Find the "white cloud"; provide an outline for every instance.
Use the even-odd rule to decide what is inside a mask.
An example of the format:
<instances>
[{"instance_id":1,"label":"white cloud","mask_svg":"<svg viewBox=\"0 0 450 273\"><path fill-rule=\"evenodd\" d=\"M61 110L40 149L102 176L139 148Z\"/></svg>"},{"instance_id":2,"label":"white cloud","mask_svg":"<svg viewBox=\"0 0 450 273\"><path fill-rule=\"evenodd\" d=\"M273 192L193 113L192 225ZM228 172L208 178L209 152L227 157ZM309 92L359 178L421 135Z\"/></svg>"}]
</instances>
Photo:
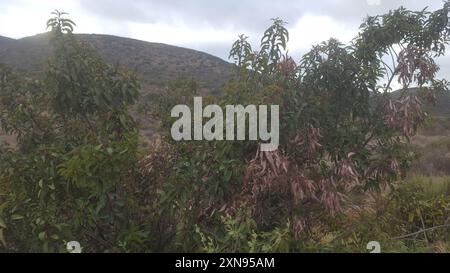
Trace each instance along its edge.
<instances>
[{"instance_id":1,"label":"white cloud","mask_svg":"<svg viewBox=\"0 0 450 273\"><path fill-rule=\"evenodd\" d=\"M371 6L380 6L381 4L381 0L366 0L368 5Z\"/></svg>"},{"instance_id":2,"label":"white cloud","mask_svg":"<svg viewBox=\"0 0 450 273\"><path fill-rule=\"evenodd\" d=\"M158 42L176 45L184 45L188 44L197 45L213 42L220 43L226 43L231 41L236 37L236 33L231 28L217 29L208 26L195 28L194 29L182 24L174 25L170 25L163 23L148 24L140 23L129 23L128 27L130 31L130 37L147 41Z\"/></svg>"},{"instance_id":3,"label":"white cloud","mask_svg":"<svg viewBox=\"0 0 450 273\"><path fill-rule=\"evenodd\" d=\"M45 32L46 28L45 24L50 15L53 10L56 9L64 11L77 10L79 6L77 0L54 1L50 0L29 1L23 0L19 0L17 1L12 1L3 3L2 10L0 16L0 35L7 36L13 38L19 38Z\"/></svg>"},{"instance_id":4,"label":"white cloud","mask_svg":"<svg viewBox=\"0 0 450 273\"><path fill-rule=\"evenodd\" d=\"M347 25L342 22L337 21L328 16L311 14L307 14L298 20L292 28L289 28L290 34L290 41L289 46L291 53L297 55L301 53L305 53L311 49L312 45L318 44L331 38L335 38L345 44L351 41L358 33L358 26Z\"/></svg>"}]
</instances>

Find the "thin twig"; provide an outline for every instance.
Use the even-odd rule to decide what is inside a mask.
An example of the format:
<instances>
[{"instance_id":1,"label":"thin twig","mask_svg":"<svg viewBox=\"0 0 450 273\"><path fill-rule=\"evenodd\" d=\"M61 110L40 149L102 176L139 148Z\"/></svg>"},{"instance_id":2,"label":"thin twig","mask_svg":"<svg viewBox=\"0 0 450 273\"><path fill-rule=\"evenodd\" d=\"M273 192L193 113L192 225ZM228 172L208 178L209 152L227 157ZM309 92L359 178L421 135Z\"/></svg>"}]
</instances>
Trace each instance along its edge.
<instances>
[{"instance_id":1,"label":"thin twig","mask_svg":"<svg viewBox=\"0 0 450 273\"><path fill-rule=\"evenodd\" d=\"M422 215L420 215L420 219L422 224L423 229L426 230L426 228ZM425 231L423 232L425 240L428 246L429 243L427 235L427 232Z\"/></svg>"},{"instance_id":2,"label":"thin twig","mask_svg":"<svg viewBox=\"0 0 450 273\"><path fill-rule=\"evenodd\" d=\"M450 224L445 224L443 225L437 226L425 229L420 230L416 232L392 238L393 240L402 239L417 235L421 233L437 229L441 228L450 227Z\"/></svg>"}]
</instances>

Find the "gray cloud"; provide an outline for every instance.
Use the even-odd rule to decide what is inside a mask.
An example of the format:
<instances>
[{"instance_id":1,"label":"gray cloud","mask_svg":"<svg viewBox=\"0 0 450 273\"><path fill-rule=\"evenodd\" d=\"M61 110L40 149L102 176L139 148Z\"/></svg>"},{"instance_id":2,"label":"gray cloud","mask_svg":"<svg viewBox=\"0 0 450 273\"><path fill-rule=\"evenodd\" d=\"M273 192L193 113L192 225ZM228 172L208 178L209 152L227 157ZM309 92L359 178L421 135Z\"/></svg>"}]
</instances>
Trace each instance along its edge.
<instances>
[{"instance_id":1,"label":"gray cloud","mask_svg":"<svg viewBox=\"0 0 450 273\"><path fill-rule=\"evenodd\" d=\"M226 0L221 1L201 0L130 0L126 1L120 0L80 0L82 7L88 11L96 14L115 19L143 23L165 22L171 25L181 21L185 24L194 26L205 25L216 27L231 26L238 29L243 28L251 31L259 30L267 25L270 18L280 17L293 24L306 13L310 13L330 16L337 20L352 23L359 23L367 15L373 15L386 12L390 9L395 9L402 5L411 9L420 9L427 5L431 8L438 8L441 4L442 0L431 0L426 3L422 0L380 0L381 5L368 5L372 0L317 0L313 1L283 0L274 1L270 0Z\"/></svg>"},{"instance_id":2,"label":"gray cloud","mask_svg":"<svg viewBox=\"0 0 450 273\"><path fill-rule=\"evenodd\" d=\"M201 0L130 0L126 1L120 0L80 0L81 7L87 12L96 16L100 16L113 22L125 23L129 22L136 23L156 23L177 26L181 25L192 29L206 27L217 29L232 29L237 34L244 33L253 38L258 38L264 30L270 23L271 18L280 17L289 23L288 27L295 25L297 21L305 15L328 16L338 23L356 30L366 16L385 13L402 5L409 9L418 10L424 8L426 4L433 10L442 7L442 0L430 0L426 3L422 0L316 0L312 1L288 0L225 0L221 1ZM228 44L211 42L202 44L181 43L177 45L191 47L216 55L226 59L231 40ZM379 5L369 5L379 1ZM314 26L305 26L305 28L314 28Z\"/></svg>"},{"instance_id":3,"label":"gray cloud","mask_svg":"<svg viewBox=\"0 0 450 273\"><path fill-rule=\"evenodd\" d=\"M59 1L43 0L0 0L0 22L11 22L15 27L0 26L0 35L19 33L26 35L33 35L29 31L19 13L35 15L31 24L41 24L37 17L45 18L52 9L59 8L70 13L78 24L76 31L84 32L89 31L141 39L153 42L163 42L204 51L227 59L230 45L238 34L244 33L250 37L253 44L257 46L260 36L270 23L271 18L279 17L288 22L293 40L290 45L290 51L296 58L314 43L317 43L332 36L346 42L357 34L358 27L367 15L383 14L402 5L409 9L419 10L428 5L432 11L442 6L442 0L278 0L94 0L63 0ZM318 20L304 20L312 16Z\"/></svg>"}]
</instances>

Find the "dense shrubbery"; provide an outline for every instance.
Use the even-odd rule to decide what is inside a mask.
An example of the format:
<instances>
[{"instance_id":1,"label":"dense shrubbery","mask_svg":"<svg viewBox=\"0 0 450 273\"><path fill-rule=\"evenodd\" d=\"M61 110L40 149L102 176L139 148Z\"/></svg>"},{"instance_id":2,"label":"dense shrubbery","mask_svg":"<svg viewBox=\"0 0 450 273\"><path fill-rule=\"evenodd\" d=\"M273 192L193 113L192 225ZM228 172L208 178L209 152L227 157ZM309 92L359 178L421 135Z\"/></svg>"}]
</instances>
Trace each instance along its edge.
<instances>
[{"instance_id":1,"label":"dense shrubbery","mask_svg":"<svg viewBox=\"0 0 450 273\"><path fill-rule=\"evenodd\" d=\"M227 86L225 96L206 100L220 104L280 104L280 148L273 152L260 151L258 143L250 141L229 142L217 141L173 142L168 135L172 121L169 110L176 104L190 104L198 89L194 81L174 81L165 93L151 102L153 115L161 120L161 135L151 143L145 156L138 149L138 131L127 109L136 101L139 86L132 74L107 65L88 47L76 41L72 34L73 23L58 12L48 23L51 28L54 55L43 78L31 79L18 75L4 67L0 67L0 120L3 130L18 135L19 146L16 151L2 145L0 152L0 242L3 251L64 251L66 241L78 240L86 251L204 251L208 252L364 251L368 241L379 240L386 251L428 250L433 245L445 250L448 239L442 230L417 233L426 243L409 242L398 236L432 226L446 225L450 202L448 195L426 196L418 188L396 187L394 182L399 180L414 158L407 142L425 118L418 95L408 91L411 86L418 86L426 99L433 100L438 92L447 91L447 81L434 79L437 68L432 58L442 55L449 38L448 3L442 9L432 13L426 11L416 12L400 9L381 16L366 18L359 34L349 47L333 39L316 46L297 63L286 54L288 33L282 20L276 19L264 34L259 51L255 52L244 35L234 43L230 56L236 60L236 76ZM392 98L389 91L394 78L405 86L400 97ZM392 65L385 64L386 56L392 57Z\"/></svg>"},{"instance_id":2,"label":"dense shrubbery","mask_svg":"<svg viewBox=\"0 0 450 273\"><path fill-rule=\"evenodd\" d=\"M0 166L1 210L3 248L9 251L65 251L64 241L77 240L93 243L83 245L86 251L118 250L118 243L125 232L134 227L128 221L131 212L127 192L128 185L137 175L137 130L126 108L137 99L139 85L132 74L109 67L88 47L76 41L71 33L74 22L63 18L62 14L56 13L54 18L48 22L51 31L54 56L50 61L45 77L34 80L16 74L3 67L0 71L1 79L0 101L1 107L0 117L3 131L17 135L19 147L15 151L2 146Z\"/></svg>"}]
</instances>

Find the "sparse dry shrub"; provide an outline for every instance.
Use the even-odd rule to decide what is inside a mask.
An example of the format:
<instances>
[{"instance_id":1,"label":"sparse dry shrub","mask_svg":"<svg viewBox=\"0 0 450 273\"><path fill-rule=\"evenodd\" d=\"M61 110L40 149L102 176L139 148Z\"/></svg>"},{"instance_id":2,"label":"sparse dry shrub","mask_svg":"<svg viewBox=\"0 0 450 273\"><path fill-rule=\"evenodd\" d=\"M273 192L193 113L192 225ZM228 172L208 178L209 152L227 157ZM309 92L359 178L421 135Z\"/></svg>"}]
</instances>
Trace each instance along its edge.
<instances>
[{"instance_id":1,"label":"sparse dry shrub","mask_svg":"<svg viewBox=\"0 0 450 273\"><path fill-rule=\"evenodd\" d=\"M172 167L176 158L175 150L174 147L161 136L158 135L153 137L149 144L146 148L146 152L145 156L141 159L140 163L141 167L141 172L143 177L143 181L147 182L151 187L161 187L167 179L172 171Z\"/></svg>"}]
</instances>

